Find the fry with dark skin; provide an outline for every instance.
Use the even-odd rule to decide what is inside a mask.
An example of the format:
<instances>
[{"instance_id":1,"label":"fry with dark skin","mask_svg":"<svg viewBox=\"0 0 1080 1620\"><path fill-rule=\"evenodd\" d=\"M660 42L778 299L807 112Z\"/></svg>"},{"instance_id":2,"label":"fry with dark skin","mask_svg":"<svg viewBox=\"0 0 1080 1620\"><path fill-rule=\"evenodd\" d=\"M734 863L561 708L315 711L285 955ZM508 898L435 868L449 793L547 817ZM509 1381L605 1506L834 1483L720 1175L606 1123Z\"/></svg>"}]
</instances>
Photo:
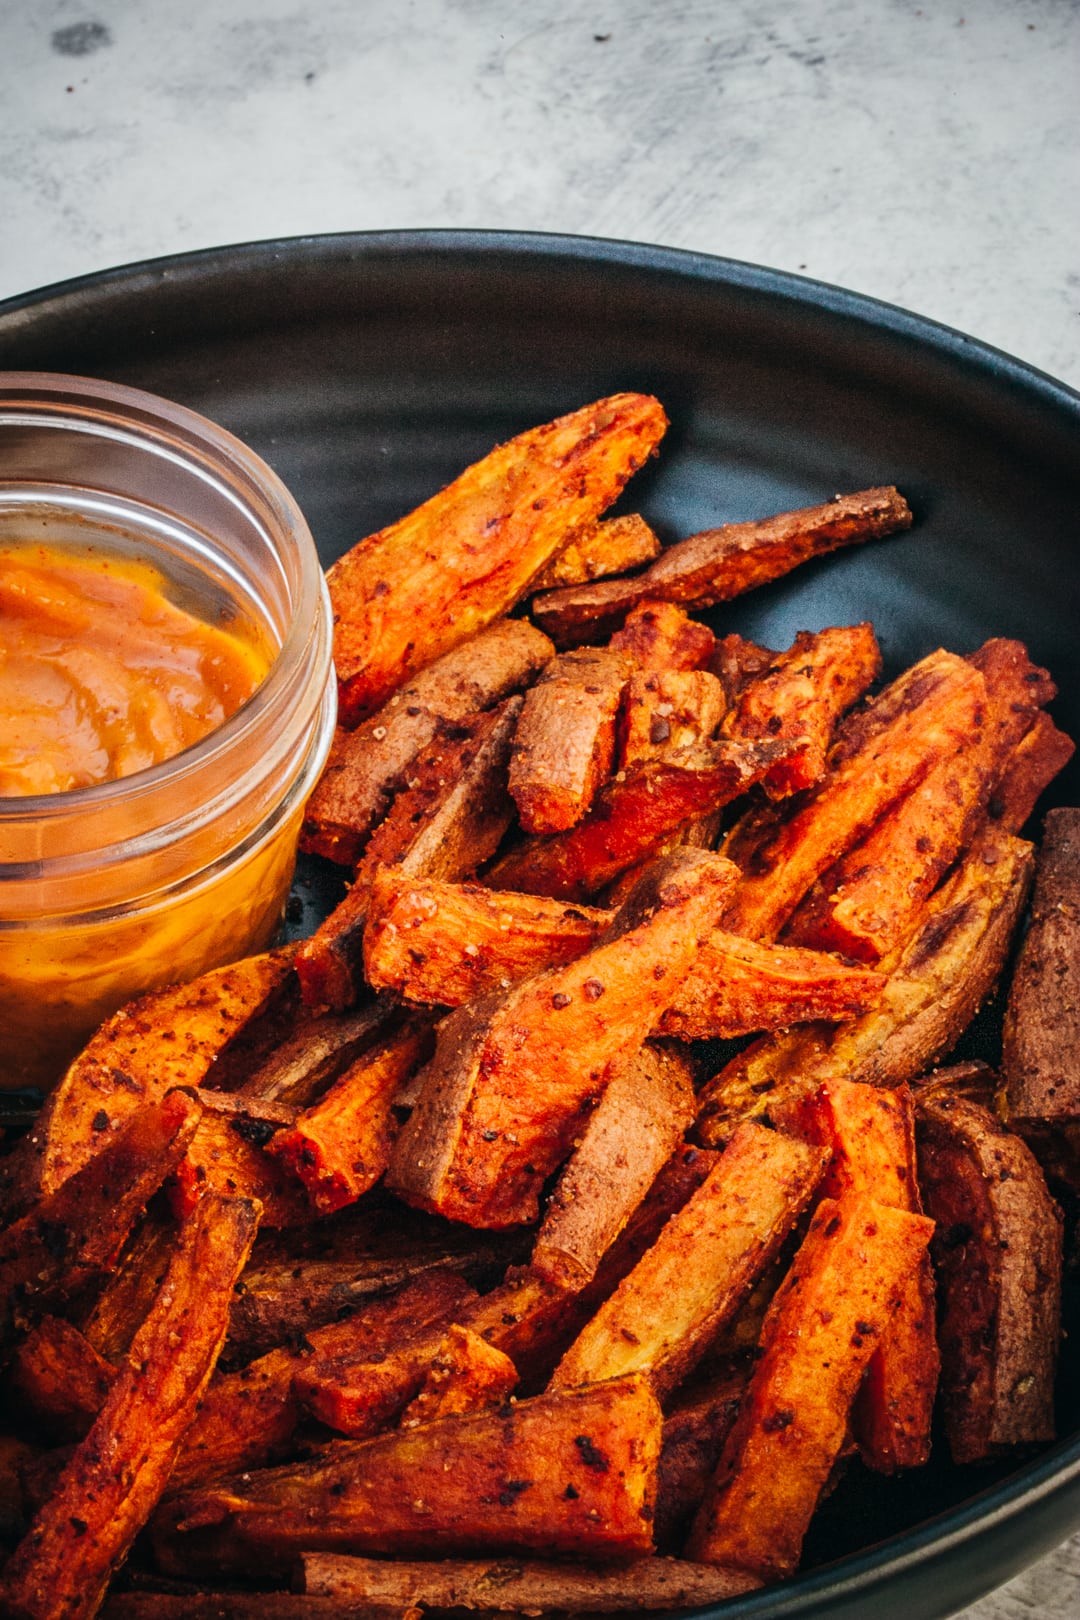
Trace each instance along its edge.
<instances>
[{"instance_id":1,"label":"fry with dark skin","mask_svg":"<svg viewBox=\"0 0 1080 1620\"><path fill-rule=\"evenodd\" d=\"M588 900L625 871L655 852L668 835L688 820L708 814L744 792L790 750L791 744L727 742L690 750L666 760L647 760L629 768L603 787L586 818L569 832L527 842L498 861L484 877L492 888L511 889L573 901Z\"/></svg>"},{"instance_id":2,"label":"fry with dark skin","mask_svg":"<svg viewBox=\"0 0 1080 1620\"><path fill-rule=\"evenodd\" d=\"M362 944L372 887L381 870L390 866L406 876L457 879L470 875L494 854L515 813L506 780L522 700L513 697L493 712L474 717L460 728L460 736L435 743L415 760L408 786L397 795L389 814L371 838L348 894L297 952L297 971L305 1004L342 1010L363 997Z\"/></svg>"},{"instance_id":3,"label":"fry with dark skin","mask_svg":"<svg viewBox=\"0 0 1080 1620\"><path fill-rule=\"evenodd\" d=\"M695 1107L690 1068L676 1055L647 1044L616 1073L592 1115L549 1200L531 1258L532 1269L570 1289L580 1288L594 1277L601 1260L683 1138L694 1117Z\"/></svg>"},{"instance_id":4,"label":"fry with dark skin","mask_svg":"<svg viewBox=\"0 0 1080 1620\"><path fill-rule=\"evenodd\" d=\"M342 724L351 728L384 703L413 674L508 611L569 536L593 523L617 497L629 477L648 460L667 426L667 418L655 398L630 393L615 395L523 434L496 449L413 512L355 546L328 571L328 582L334 614L334 649Z\"/></svg>"},{"instance_id":5,"label":"fry with dark skin","mask_svg":"<svg viewBox=\"0 0 1080 1620\"><path fill-rule=\"evenodd\" d=\"M360 858L370 833L387 812L395 792L409 779L413 762L427 747L452 734L456 727L527 686L555 651L549 640L524 620L501 620L431 664L354 731L338 728L325 769L306 807L300 847L350 867Z\"/></svg>"},{"instance_id":6,"label":"fry with dark skin","mask_svg":"<svg viewBox=\"0 0 1080 1620\"><path fill-rule=\"evenodd\" d=\"M601 520L580 533L552 558L532 583L531 589L536 592L585 583L595 579L618 575L652 561L661 551L660 541L640 515L629 515Z\"/></svg>"},{"instance_id":7,"label":"fry with dark skin","mask_svg":"<svg viewBox=\"0 0 1080 1620\"><path fill-rule=\"evenodd\" d=\"M694 1514L699 1508L714 1475L746 1389L752 1365L748 1358L733 1358L705 1381L695 1381L680 1390L666 1412L658 1477L655 1535L659 1552L682 1550Z\"/></svg>"},{"instance_id":8,"label":"fry with dark skin","mask_svg":"<svg viewBox=\"0 0 1080 1620\"><path fill-rule=\"evenodd\" d=\"M417 1107L398 1139L387 1184L408 1202L475 1226L503 1227L535 1219L542 1182L566 1157L592 1103L603 1093L614 1065L636 1049L674 997L698 946L728 894L732 873L729 863L703 851L683 851L657 864L642 881L605 935L584 958L454 1012L439 1028L436 1055L428 1067Z\"/></svg>"},{"instance_id":9,"label":"fry with dark skin","mask_svg":"<svg viewBox=\"0 0 1080 1620\"><path fill-rule=\"evenodd\" d=\"M826 1153L753 1123L739 1128L707 1180L667 1224L653 1246L590 1321L562 1359L551 1382L555 1389L634 1373L647 1374L661 1399L687 1377L758 1277L766 1269L810 1199L826 1164Z\"/></svg>"},{"instance_id":10,"label":"fry with dark skin","mask_svg":"<svg viewBox=\"0 0 1080 1620\"><path fill-rule=\"evenodd\" d=\"M714 606L786 574L801 563L835 549L910 528L912 517L906 503L895 489L886 486L839 497L826 504L768 518L706 530L667 548L644 572L632 578L558 590L533 600L534 620L562 647L597 639L617 628L630 610L646 599L659 599L696 608Z\"/></svg>"},{"instance_id":11,"label":"fry with dark skin","mask_svg":"<svg viewBox=\"0 0 1080 1620\"><path fill-rule=\"evenodd\" d=\"M1075 752L1075 743L1057 727L1046 712L1039 712L1028 732L1010 755L988 805L988 814L1005 830L1019 834L1031 816L1042 793L1071 760Z\"/></svg>"},{"instance_id":12,"label":"fry with dark skin","mask_svg":"<svg viewBox=\"0 0 1080 1620\"><path fill-rule=\"evenodd\" d=\"M394 1563L323 1553L304 1556L304 1590L354 1605L392 1604L398 1613L418 1607L441 1609L479 1609L533 1614L549 1609L598 1614L689 1608L718 1602L752 1589L756 1582L735 1573L667 1558L639 1560L620 1569L592 1570L530 1560L511 1565L507 1562L449 1560L434 1562Z\"/></svg>"},{"instance_id":13,"label":"fry with dark skin","mask_svg":"<svg viewBox=\"0 0 1080 1620\"><path fill-rule=\"evenodd\" d=\"M623 693L633 667L627 655L599 647L559 655L548 665L526 695L516 729L509 771L509 791L517 806L520 823L527 833L540 834L562 832L580 822L610 771L615 753L616 722Z\"/></svg>"},{"instance_id":14,"label":"fry with dark skin","mask_svg":"<svg viewBox=\"0 0 1080 1620\"><path fill-rule=\"evenodd\" d=\"M847 1417L865 1367L894 1314L900 1283L926 1250L934 1222L857 1197L821 1202L787 1280L774 1300L762 1337L760 1358L710 1491L697 1516L687 1551L692 1559L745 1570L766 1581L791 1573L797 1567L804 1535L845 1436Z\"/></svg>"},{"instance_id":15,"label":"fry with dark skin","mask_svg":"<svg viewBox=\"0 0 1080 1620\"><path fill-rule=\"evenodd\" d=\"M48 1316L42 1319L14 1353L8 1375L9 1389L22 1411L30 1413L46 1435L57 1443L81 1439L92 1425L116 1376L116 1368L95 1350L74 1325L59 1317Z\"/></svg>"},{"instance_id":16,"label":"fry with dark skin","mask_svg":"<svg viewBox=\"0 0 1080 1620\"><path fill-rule=\"evenodd\" d=\"M101 1151L29 1210L27 1214L0 1233L0 1344L36 1312L51 1310L102 1278L119 1254L133 1224L153 1194L180 1161L197 1128L203 1110L192 1094L177 1090L126 1120L106 1141Z\"/></svg>"},{"instance_id":17,"label":"fry with dark skin","mask_svg":"<svg viewBox=\"0 0 1080 1620\"><path fill-rule=\"evenodd\" d=\"M721 682L706 670L672 670L658 673L635 675L628 684L625 696L618 757L621 769L644 759L669 757L683 749L708 744L715 737L726 709L726 700Z\"/></svg>"},{"instance_id":18,"label":"fry with dark skin","mask_svg":"<svg viewBox=\"0 0 1080 1620\"><path fill-rule=\"evenodd\" d=\"M942 1414L953 1460L959 1464L981 1461L1054 1437L1054 1380L1059 1340L1063 1222L1034 1157L1024 1142L1002 1126L986 1108L955 1093L918 1098L917 1125L920 1181L927 1211L939 1223L932 1251L941 1297L940 1337Z\"/></svg>"},{"instance_id":19,"label":"fry with dark skin","mask_svg":"<svg viewBox=\"0 0 1080 1620\"><path fill-rule=\"evenodd\" d=\"M155 1543L161 1567L183 1573L238 1570L285 1571L300 1551L339 1550L428 1556L446 1552L531 1552L608 1561L644 1555L652 1551L651 1525L662 1422L659 1406L644 1379L623 1379L581 1390L559 1391L483 1412L448 1418L365 1442L342 1442L316 1461L250 1474L171 1499L156 1516Z\"/></svg>"},{"instance_id":20,"label":"fry with dark skin","mask_svg":"<svg viewBox=\"0 0 1080 1620\"><path fill-rule=\"evenodd\" d=\"M159 1294L88 1436L77 1448L52 1495L3 1570L0 1587L4 1610L14 1620L91 1620L101 1602L108 1582L159 1499L184 1435L194 1417L224 1339L232 1289L250 1250L258 1220L258 1209L246 1200L226 1200L209 1193L181 1232L177 1250Z\"/></svg>"}]
</instances>

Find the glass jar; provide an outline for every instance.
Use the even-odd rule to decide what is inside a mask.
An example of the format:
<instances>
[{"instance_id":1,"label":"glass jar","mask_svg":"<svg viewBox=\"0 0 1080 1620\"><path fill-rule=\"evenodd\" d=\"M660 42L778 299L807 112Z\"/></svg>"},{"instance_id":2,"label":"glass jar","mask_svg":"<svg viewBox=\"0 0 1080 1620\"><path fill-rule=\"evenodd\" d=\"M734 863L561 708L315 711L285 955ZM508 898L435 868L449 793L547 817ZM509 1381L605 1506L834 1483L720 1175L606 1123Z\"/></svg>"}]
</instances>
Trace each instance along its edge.
<instances>
[{"instance_id":1,"label":"glass jar","mask_svg":"<svg viewBox=\"0 0 1080 1620\"><path fill-rule=\"evenodd\" d=\"M233 436L185 408L130 388L64 375L0 372L0 543L27 540L92 547L153 562L182 600L209 618L247 626L276 650L265 678L249 699L218 728L177 756L124 778L54 795L0 799L0 1089L52 1083L100 1020L136 994L187 978L265 947L278 929L291 880L303 807L325 761L335 722L331 611L321 568L304 517L276 474Z\"/></svg>"}]
</instances>

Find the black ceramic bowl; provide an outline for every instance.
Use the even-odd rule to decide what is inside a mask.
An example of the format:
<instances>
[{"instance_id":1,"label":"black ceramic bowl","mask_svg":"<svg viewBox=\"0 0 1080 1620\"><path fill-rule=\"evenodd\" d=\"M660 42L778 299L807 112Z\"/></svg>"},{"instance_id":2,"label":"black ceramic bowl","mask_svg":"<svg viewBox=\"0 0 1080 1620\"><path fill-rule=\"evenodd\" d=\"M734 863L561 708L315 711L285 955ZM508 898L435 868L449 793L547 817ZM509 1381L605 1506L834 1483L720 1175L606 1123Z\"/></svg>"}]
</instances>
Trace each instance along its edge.
<instances>
[{"instance_id":1,"label":"black ceramic bowl","mask_svg":"<svg viewBox=\"0 0 1080 1620\"><path fill-rule=\"evenodd\" d=\"M301 239L214 251L109 272L0 304L0 367L67 371L134 384L198 409L239 435L272 465L300 500L325 561L433 492L499 439L614 390L642 389L659 395L673 422L659 458L633 483L632 500L665 537L824 500L836 492L893 482L910 498L917 524L909 534L826 558L726 608L716 621L779 647L799 630L872 618L891 674L941 644L963 654L994 633L1020 637L1059 682L1058 723L1080 735L1080 560L1076 547L1080 492L1080 397L1060 384L963 336L870 300L768 270L668 250L579 239L464 233L406 233ZM1065 1343L1059 1443L1020 1465L960 1471L943 1462L895 1482L853 1472L821 1511L807 1547L809 1570L782 1586L724 1606L725 1620L865 1614L871 1602L879 1620L943 1617L1038 1558L1080 1521L1080 1333ZM1055 783L1052 802L1080 802L1080 765ZM308 873L308 922L321 905Z\"/></svg>"}]
</instances>

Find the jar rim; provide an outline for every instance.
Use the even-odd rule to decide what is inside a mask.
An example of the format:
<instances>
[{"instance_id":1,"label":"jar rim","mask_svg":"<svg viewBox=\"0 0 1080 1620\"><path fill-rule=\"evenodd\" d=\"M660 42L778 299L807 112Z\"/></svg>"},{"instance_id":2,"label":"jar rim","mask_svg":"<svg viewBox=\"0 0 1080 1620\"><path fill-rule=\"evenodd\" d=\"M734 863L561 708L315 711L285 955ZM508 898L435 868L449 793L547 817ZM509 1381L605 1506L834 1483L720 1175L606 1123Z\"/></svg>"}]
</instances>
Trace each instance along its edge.
<instances>
[{"instance_id":1,"label":"jar rim","mask_svg":"<svg viewBox=\"0 0 1080 1620\"><path fill-rule=\"evenodd\" d=\"M230 716L201 739L167 759L126 776L57 793L0 797L0 827L14 828L68 821L149 798L212 769L223 754L232 753L287 699L322 623L329 623L330 610L323 573L307 522L285 484L267 463L232 433L187 407L127 385L60 373L0 371L0 426L29 417L38 424L92 431L95 421L130 443L134 452L147 447L178 461L229 500L238 500L222 471L239 480L251 516L279 556L283 537L296 561L296 586L285 631L269 669L257 688ZM63 505L64 483L55 483L57 505Z\"/></svg>"}]
</instances>

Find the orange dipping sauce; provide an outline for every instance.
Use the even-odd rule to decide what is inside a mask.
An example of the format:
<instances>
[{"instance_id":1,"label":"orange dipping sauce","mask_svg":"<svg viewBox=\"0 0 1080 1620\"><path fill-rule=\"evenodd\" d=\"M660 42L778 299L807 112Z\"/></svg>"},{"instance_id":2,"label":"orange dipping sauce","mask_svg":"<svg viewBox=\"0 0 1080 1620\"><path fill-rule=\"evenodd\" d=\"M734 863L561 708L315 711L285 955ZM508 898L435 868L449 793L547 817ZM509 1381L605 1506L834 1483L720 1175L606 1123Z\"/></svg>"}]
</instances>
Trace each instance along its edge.
<instances>
[{"instance_id":1,"label":"orange dipping sauce","mask_svg":"<svg viewBox=\"0 0 1080 1620\"><path fill-rule=\"evenodd\" d=\"M60 793L127 776L174 756L212 732L250 697L269 669L273 654L250 625L244 634L203 620L171 599L168 579L151 564L102 552L81 553L37 544L0 547L0 797Z\"/></svg>"}]
</instances>

